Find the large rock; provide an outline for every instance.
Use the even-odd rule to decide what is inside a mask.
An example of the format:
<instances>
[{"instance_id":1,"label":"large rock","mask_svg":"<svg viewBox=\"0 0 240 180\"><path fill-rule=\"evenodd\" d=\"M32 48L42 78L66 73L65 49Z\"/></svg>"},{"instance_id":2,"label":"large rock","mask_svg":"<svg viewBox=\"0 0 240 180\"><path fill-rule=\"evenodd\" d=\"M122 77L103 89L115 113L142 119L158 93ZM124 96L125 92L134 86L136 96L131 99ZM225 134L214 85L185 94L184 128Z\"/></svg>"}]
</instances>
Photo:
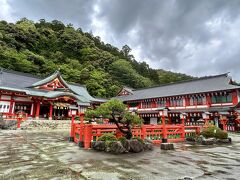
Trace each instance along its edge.
<instances>
[{"instance_id":1,"label":"large rock","mask_svg":"<svg viewBox=\"0 0 240 180\"><path fill-rule=\"evenodd\" d=\"M105 151L106 148L105 143L104 141L97 141L93 144L91 145L93 145L93 149L96 150L101 151Z\"/></svg>"},{"instance_id":2,"label":"large rock","mask_svg":"<svg viewBox=\"0 0 240 180\"><path fill-rule=\"evenodd\" d=\"M161 143L161 149L164 150L174 150L174 146L173 143Z\"/></svg>"},{"instance_id":3,"label":"large rock","mask_svg":"<svg viewBox=\"0 0 240 180\"><path fill-rule=\"evenodd\" d=\"M191 142L195 142L197 140L193 137L188 137L187 136L186 141Z\"/></svg>"},{"instance_id":4,"label":"large rock","mask_svg":"<svg viewBox=\"0 0 240 180\"><path fill-rule=\"evenodd\" d=\"M130 150L130 140L126 140L122 142L123 147L125 148L126 152L129 152Z\"/></svg>"},{"instance_id":5,"label":"large rock","mask_svg":"<svg viewBox=\"0 0 240 180\"><path fill-rule=\"evenodd\" d=\"M232 142L231 138L226 138L228 139L219 139L218 138L217 143L222 144L228 144Z\"/></svg>"},{"instance_id":6,"label":"large rock","mask_svg":"<svg viewBox=\"0 0 240 180\"><path fill-rule=\"evenodd\" d=\"M111 143L110 146L110 152L114 153L115 154L120 154L126 152L126 150L123 146L120 141L115 141Z\"/></svg>"},{"instance_id":7,"label":"large rock","mask_svg":"<svg viewBox=\"0 0 240 180\"><path fill-rule=\"evenodd\" d=\"M144 150L153 150L153 144L151 140L147 139L145 139L144 142Z\"/></svg>"},{"instance_id":8,"label":"large rock","mask_svg":"<svg viewBox=\"0 0 240 180\"><path fill-rule=\"evenodd\" d=\"M143 143L142 143L136 139L132 139L131 141L130 139L130 152L138 153L142 151L143 151L144 147Z\"/></svg>"},{"instance_id":9,"label":"large rock","mask_svg":"<svg viewBox=\"0 0 240 180\"><path fill-rule=\"evenodd\" d=\"M207 139L203 139L202 141L202 145L214 145L212 144L216 143L216 139L214 138L209 138Z\"/></svg>"},{"instance_id":10,"label":"large rock","mask_svg":"<svg viewBox=\"0 0 240 180\"><path fill-rule=\"evenodd\" d=\"M196 141L199 143L203 143L201 142L206 140L206 139L203 135L199 135L201 136L197 137Z\"/></svg>"}]
</instances>

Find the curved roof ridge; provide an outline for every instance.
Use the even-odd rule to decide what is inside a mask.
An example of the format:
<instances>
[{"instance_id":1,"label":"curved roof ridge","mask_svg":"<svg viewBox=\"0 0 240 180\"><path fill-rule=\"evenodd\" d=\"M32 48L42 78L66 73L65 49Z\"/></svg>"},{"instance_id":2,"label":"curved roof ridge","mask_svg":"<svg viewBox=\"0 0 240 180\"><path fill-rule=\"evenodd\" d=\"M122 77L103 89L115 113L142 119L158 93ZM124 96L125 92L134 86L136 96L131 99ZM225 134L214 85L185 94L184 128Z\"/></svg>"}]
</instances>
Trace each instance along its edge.
<instances>
[{"instance_id":1,"label":"curved roof ridge","mask_svg":"<svg viewBox=\"0 0 240 180\"><path fill-rule=\"evenodd\" d=\"M1 71L3 72L10 73L18 75L25 76L38 79L42 79L43 77L43 76L31 74L31 73L17 71L13 70L0 67Z\"/></svg>"},{"instance_id":2,"label":"curved roof ridge","mask_svg":"<svg viewBox=\"0 0 240 180\"><path fill-rule=\"evenodd\" d=\"M172 82L160 85L153 86L144 88L135 89L131 90L134 92L135 91L149 89L161 87L172 85L186 83L196 81L204 80L208 79L215 78L223 76L228 77L229 72L225 73L216 75L206 76L205 76L197 78L195 78L187 80L180 81L176 82Z\"/></svg>"},{"instance_id":3,"label":"curved roof ridge","mask_svg":"<svg viewBox=\"0 0 240 180\"><path fill-rule=\"evenodd\" d=\"M60 82L61 81L68 89L69 87L67 83L62 77L60 71L56 70L53 74L37 82L36 82L29 87L33 87L40 86L49 82L55 79L55 78L59 78Z\"/></svg>"}]
</instances>

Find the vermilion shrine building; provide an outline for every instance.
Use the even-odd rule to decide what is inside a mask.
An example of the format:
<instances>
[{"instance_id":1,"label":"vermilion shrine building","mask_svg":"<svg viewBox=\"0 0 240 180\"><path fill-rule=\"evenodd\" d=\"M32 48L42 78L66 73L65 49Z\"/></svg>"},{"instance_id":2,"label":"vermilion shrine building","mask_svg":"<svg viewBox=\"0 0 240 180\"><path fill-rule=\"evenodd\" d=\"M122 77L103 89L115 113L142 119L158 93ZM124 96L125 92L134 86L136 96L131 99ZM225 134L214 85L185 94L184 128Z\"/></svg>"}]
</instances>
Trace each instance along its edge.
<instances>
[{"instance_id":1,"label":"vermilion shrine building","mask_svg":"<svg viewBox=\"0 0 240 180\"><path fill-rule=\"evenodd\" d=\"M63 119L68 117L72 109L80 113L84 112L87 107L98 104L104 102L104 100L95 98L90 95L87 90L86 87L78 84L67 83L62 77L59 71L57 71L51 75L44 79L27 74L14 71L6 70L1 70L0 75L0 113L7 114L13 114L19 111L22 111L28 114L28 116L32 117L36 119L42 118L55 119Z\"/></svg>"},{"instance_id":2,"label":"vermilion shrine building","mask_svg":"<svg viewBox=\"0 0 240 180\"><path fill-rule=\"evenodd\" d=\"M173 83L161 86L134 90L130 88L123 88L118 94L118 98L128 105L129 110L135 112L144 119L145 124L161 124L161 118L158 110L164 107L168 107L168 118L169 123L177 124L181 122L181 114L187 116L185 120L185 125L193 125L203 123L211 123L216 125L223 129L235 131L236 130L240 130L240 121L239 94L240 86L234 85L231 78L226 74L221 74L223 75L211 76L177 83Z\"/></svg>"}]
</instances>

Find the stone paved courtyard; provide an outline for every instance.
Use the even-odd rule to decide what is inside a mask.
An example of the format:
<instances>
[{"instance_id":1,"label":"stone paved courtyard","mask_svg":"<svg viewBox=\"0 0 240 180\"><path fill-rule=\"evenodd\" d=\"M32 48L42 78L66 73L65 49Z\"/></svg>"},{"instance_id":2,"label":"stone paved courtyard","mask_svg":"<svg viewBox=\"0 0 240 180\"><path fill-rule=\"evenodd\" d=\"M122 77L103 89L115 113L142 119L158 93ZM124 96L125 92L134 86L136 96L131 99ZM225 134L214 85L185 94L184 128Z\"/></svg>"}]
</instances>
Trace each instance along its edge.
<instances>
[{"instance_id":1,"label":"stone paved courtyard","mask_svg":"<svg viewBox=\"0 0 240 180\"><path fill-rule=\"evenodd\" d=\"M232 134L233 144L225 146L217 146L217 145L206 147L201 146L196 147L189 144L175 144L176 150L172 151L163 151L157 146L153 151L136 154L126 154L117 156L88 150L79 149L74 143L67 142L68 131L35 131L13 130L11 131L0 131L0 179L148 179L152 180L157 179L181 179L185 177L190 177L194 179L226 179L230 180L239 179L240 175L240 135Z\"/></svg>"}]
</instances>

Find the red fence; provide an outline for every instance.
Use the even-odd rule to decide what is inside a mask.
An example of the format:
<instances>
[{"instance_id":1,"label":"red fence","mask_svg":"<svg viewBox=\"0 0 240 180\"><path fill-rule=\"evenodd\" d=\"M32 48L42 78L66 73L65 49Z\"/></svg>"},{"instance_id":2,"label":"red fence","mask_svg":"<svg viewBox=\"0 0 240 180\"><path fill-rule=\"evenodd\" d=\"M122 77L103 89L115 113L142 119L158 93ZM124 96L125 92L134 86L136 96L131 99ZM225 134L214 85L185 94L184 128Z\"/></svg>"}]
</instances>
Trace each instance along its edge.
<instances>
[{"instance_id":1,"label":"red fence","mask_svg":"<svg viewBox=\"0 0 240 180\"><path fill-rule=\"evenodd\" d=\"M162 125L143 125L140 127L135 127L132 129L133 137L138 137L142 139L150 139L152 140L154 144L158 144L162 142L163 134L166 133L166 136L168 140L168 142L181 142L185 140L185 137L190 137L200 133L200 126L184 126L180 124L181 125L167 125L165 126L166 130L164 133ZM82 124L77 124L75 122L72 126L72 130L71 135L73 138L74 143L83 142L84 146L85 149L90 148L91 144L91 141L96 141L101 136L105 133L113 133L115 134L117 138L122 137L123 135L118 129L115 125L105 124L107 125L102 125Z\"/></svg>"}]
</instances>

